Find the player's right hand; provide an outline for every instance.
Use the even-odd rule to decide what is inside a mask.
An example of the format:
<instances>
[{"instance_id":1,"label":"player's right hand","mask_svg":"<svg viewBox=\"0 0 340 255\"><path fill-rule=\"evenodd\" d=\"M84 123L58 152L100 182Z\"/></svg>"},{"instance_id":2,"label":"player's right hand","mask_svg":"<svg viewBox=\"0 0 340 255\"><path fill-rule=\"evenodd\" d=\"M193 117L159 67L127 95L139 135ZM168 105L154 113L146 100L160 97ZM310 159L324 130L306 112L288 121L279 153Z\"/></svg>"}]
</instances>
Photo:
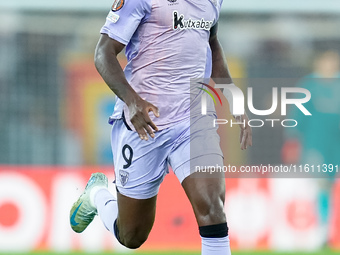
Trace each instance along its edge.
<instances>
[{"instance_id":1,"label":"player's right hand","mask_svg":"<svg viewBox=\"0 0 340 255\"><path fill-rule=\"evenodd\" d=\"M158 131L158 127L151 121L149 114L151 110L155 116L159 118L159 111L157 107L143 99L140 98L136 101L128 105L129 110L130 120L139 136L142 140L148 140L148 133L153 139L155 136L154 131Z\"/></svg>"},{"instance_id":2,"label":"player's right hand","mask_svg":"<svg viewBox=\"0 0 340 255\"><path fill-rule=\"evenodd\" d=\"M243 115L235 117L236 121L240 123L245 123L245 125L241 124L239 125L240 127L240 140L241 150L245 150L246 149L250 146L252 146L252 130L248 123L249 123L249 119L246 113Z\"/></svg>"}]
</instances>

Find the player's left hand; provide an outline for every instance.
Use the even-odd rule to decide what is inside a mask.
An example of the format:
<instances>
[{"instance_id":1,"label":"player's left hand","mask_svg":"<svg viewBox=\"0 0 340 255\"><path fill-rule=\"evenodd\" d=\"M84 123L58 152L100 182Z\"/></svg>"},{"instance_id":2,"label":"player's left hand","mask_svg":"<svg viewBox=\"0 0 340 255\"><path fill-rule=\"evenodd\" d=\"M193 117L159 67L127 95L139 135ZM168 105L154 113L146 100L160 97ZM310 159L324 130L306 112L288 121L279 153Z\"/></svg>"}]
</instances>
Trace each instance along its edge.
<instances>
[{"instance_id":1,"label":"player's left hand","mask_svg":"<svg viewBox=\"0 0 340 255\"><path fill-rule=\"evenodd\" d=\"M152 138L156 137L155 136L154 131L158 131L158 127L154 124L152 120L150 119L149 112L154 112L152 113L156 116L154 117L159 117L159 111L157 107L147 101L142 99L143 98L138 97L137 100L133 101L133 103L128 104L129 111L130 115L130 120L139 136L141 140L149 140L148 135Z\"/></svg>"},{"instance_id":2,"label":"player's left hand","mask_svg":"<svg viewBox=\"0 0 340 255\"><path fill-rule=\"evenodd\" d=\"M240 128L240 140L241 150L245 150L246 149L250 146L252 146L252 130L248 123L249 119L247 115L245 114L240 116L235 117L236 121L241 123L243 124L239 124Z\"/></svg>"}]
</instances>

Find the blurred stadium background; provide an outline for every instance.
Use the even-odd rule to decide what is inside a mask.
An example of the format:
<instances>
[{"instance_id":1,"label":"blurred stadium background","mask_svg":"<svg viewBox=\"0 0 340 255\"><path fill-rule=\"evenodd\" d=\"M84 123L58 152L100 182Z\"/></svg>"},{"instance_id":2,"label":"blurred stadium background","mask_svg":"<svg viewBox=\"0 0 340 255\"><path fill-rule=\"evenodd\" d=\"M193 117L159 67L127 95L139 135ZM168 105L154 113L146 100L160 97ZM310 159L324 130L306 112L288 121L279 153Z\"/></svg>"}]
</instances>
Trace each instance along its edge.
<instances>
[{"instance_id":1,"label":"blurred stadium background","mask_svg":"<svg viewBox=\"0 0 340 255\"><path fill-rule=\"evenodd\" d=\"M110 251L127 253L103 227L98 219L81 235L73 234L68 225L68 215L71 204L81 191L91 172L104 171L113 179L111 150L109 142L110 128L106 121L114 106L114 97L96 72L93 63L93 52L99 36L99 31L111 6L111 0L93 1L73 1L1 0L0 8L0 253L42 251L70 252L75 250L90 252ZM331 50L335 55L340 49L340 2L333 0L272 0L225 0L219 23L219 37L225 51L233 78L240 78L240 87L247 85L243 79L248 79L249 86L253 78L269 78L298 79L313 72L314 60L320 53ZM335 179L232 178L227 180L226 209L229 221L232 249L237 250L246 250L245 255L260 250L293 252L298 255L304 252L319 252L316 254L336 254L340 247L340 182ZM153 251L157 254L167 250L198 251L200 244L197 228L190 206L173 174L169 174L161 188L155 225L149 239L141 251ZM254 130L254 146L246 153L237 149L237 129L228 130L225 159L235 165L250 164L300 162L304 149L301 143L303 131L295 137L280 128L263 127ZM340 141L336 135L339 131L339 112L332 113L338 126L334 134L325 127L324 132L315 129L315 136L330 134L333 140L324 143L328 150L335 150L339 147ZM271 99L271 87L260 86L254 96L259 108L267 106ZM127 62L122 54L120 58L122 66ZM339 153L334 161L328 163L339 164Z\"/></svg>"}]
</instances>

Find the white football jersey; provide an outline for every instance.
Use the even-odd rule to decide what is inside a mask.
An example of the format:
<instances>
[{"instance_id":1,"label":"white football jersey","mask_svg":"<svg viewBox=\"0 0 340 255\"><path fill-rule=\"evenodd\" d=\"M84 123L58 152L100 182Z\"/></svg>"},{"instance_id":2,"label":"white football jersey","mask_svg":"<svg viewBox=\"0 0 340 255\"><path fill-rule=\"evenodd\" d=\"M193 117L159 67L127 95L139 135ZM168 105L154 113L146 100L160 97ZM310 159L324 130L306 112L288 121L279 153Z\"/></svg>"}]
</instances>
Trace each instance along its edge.
<instances>
[{"instance_id":1,"label":"white football jersey","mask_svg":"<svg viewBox=\"0 0 340 255\"><path fill-rule=\"evenodd\" d=\"M101 34L105 34L126 46L126 54L128 63L124 71L128 82L141 97L159 108L160 117L156 118L150 113L151 118L159 129L163 129L190 117L193 107L198 108L195 112L200 113L200 95L204 92L190 88L190 79L201 78L210 78L212 69L211 51L209 44L210 29L217 23L221 6L223 0L115 0L111 10L107 17L105 25L101 29ZM120 118L123 111L129 124L129 113L125 103L118 98L112 118ZM193 96L193 92L198 94Z\"/></svg>"}]
</instances>

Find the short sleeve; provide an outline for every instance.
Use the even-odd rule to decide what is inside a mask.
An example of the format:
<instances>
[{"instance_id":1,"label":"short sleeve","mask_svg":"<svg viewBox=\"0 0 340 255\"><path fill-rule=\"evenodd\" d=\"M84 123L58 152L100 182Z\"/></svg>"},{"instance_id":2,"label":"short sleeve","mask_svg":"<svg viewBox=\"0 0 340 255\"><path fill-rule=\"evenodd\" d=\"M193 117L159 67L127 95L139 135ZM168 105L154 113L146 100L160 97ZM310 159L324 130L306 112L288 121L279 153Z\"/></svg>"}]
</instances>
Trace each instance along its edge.
<instances>
[{"instance_id":1,"label":"short sleeve","mask_svg":"<svg viewBox=\"0 0 340 255\"><path fill-rule=\"evenodd\" d=\"M221 7L222 9L223 0L212 0L215 1L215 4L217 12L217 16L212 25L212 27L216 25L218 22L218 20L220 15Z\"/></svg>"},{"instance_id":2,"label":"short sleeve","mask_svg":"<svg viewBox=\"0 0 340 255\"><path fill-rule=\"evenodd\" d=\"M143 22L147 19L151 12L151 7L150 0L115 0L109 13L107 17L106 16L106 21L100 32L103 34L106 34L111 38L125 45L127 45L141 22Z\"/></svg>"}]
</instances>

